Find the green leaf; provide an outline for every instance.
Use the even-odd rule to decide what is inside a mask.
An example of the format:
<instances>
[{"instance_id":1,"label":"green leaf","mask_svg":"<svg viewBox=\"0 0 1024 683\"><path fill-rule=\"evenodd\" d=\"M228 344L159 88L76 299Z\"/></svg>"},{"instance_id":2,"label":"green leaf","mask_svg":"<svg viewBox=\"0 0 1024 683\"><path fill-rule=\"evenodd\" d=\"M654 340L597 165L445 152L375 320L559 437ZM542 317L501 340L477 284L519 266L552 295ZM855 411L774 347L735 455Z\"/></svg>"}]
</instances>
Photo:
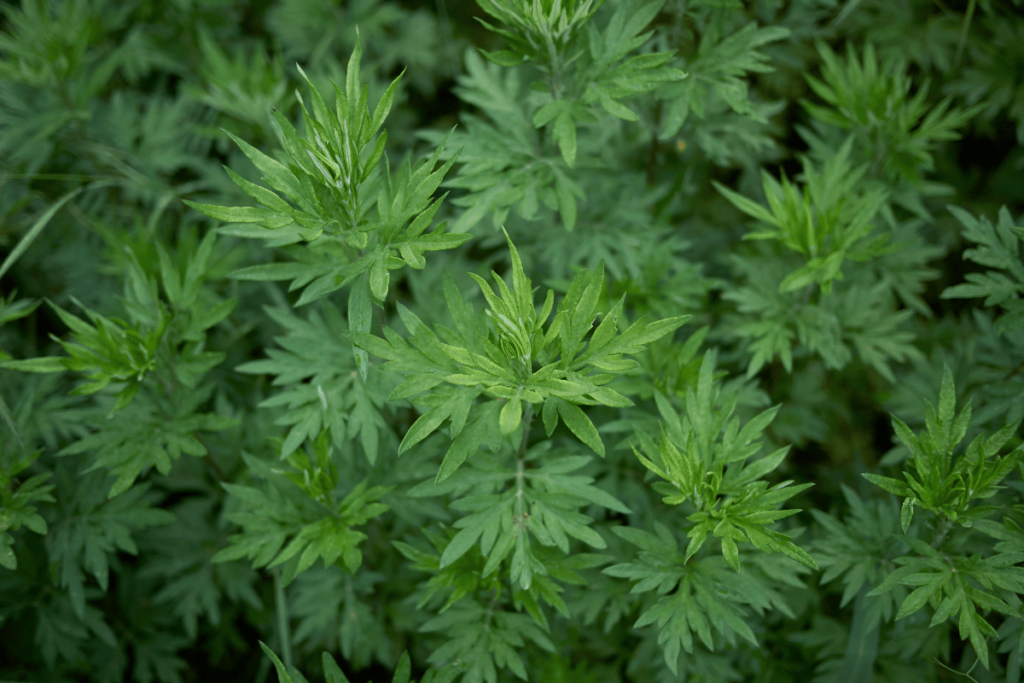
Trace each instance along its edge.
<instances>
[{"instance_id":1,"label":"green leaf","mask_svg":"<svg viewBox=\"0 0 1024 683\"><path fill-rule=\"evenodd\" d=\"M490 521L490 516L477 514L472 517L476 520L458 532L447 545L439 560L439 569L443 569L458 560L475 545ZM492 509L492 514L496 514L498 507Z\"/></svg>"},{"instance_id":2,"label":"green leaf","mask_svg":"<svg viewBox=\"0 0 1024 683\"><path fill-rule=\"evenodd\" d=\"M571 181L560 172L556 171L555 180L555 190L559 212L565 224L566 229L571 232L575 227L577 216L577 206Z\"/></svg>"},{"instance_id":3,"label":"green leaf","mask_svg":"<svg viewBox=\"0 0 1024 683\"><path fill-rule=\"evenodd\" d=\"M372 263L369 270L369 289L375 300L382 302L386 300L389 284L390 277L387 270L386 261L389 254L387 249L384 254Z\"/></svg>"},{"instance_id":4,"label":"green leaf","mask_svg":"<svg viewBox=\"0 0 1024 683\"><path fill-rule=\"evenodd\" d=\"M561 419L578 438L603 458L605 455L605 448L597 429L583 411L578 406L557 398L547 399L555 402L556 408Z\"/></svg>"},{"instance_id":5,"label":"green leaf","mask_svg":"<svg viewBox=\"0 0 1024 683\"><path fill-rule=\"evenodd\" d=\"M964 251L964 258L986 267L1000 269L966 275L967 282L949 287L942 292L941 298L985 298L984 305L988 307L1001 306L1005 311L996 322L997 330L1014 331L1024 328L1024 316L1017 303L1024 294L1024 270L1019 257L1020 245L1024 238L1024 230L1017 226L1009 210L1004 206L999 209L998 221L995 225L986 217L976 218L961 208L950 205L948 209L964 227L963 236L979 246Z\"/></svg>"},{"instance_id":6,"label":"green leaf","mask_svg":"<svg viewBox=\"0 0 1024 683\"><path fill-rule=\"evenodd\" d=\"M724 558L735 571L739 572L741 568L740 563L738 549L735 542L732 537L727 535L722 538L722 550Z\"/></svg>"},{"instance_id":7,"label":"green leaf","mask_svg":"<svg viewBox=\"0 0 1024 683\"><path fill-rule=\"evenodd\" d=\"M399 456L435 431L444 421L450 417L454 408L453 403L449 402L443 405L436 407L421 415L413 424L403 438L398 450Z\"/></svg>"},{"instance_id":8,"label":"green leaf","mask_svg":"<svg viewBox=\"0 0 1024 683\"><path fill-rule=\"evenodd\" d=\"M544 126L564 112L568 111L569 101L560 99L551 102L540 108L534 115L532 121L534 128L540 128Z\"/></svg>"},{"instance_id":9,"label":"green leaf","mask_svg":"<svg viewBox=\"0 0 1024 683\"><path fill-rule=\"evenodd\" d=\"M756 219L774 226L779 226L771 212L759 204L734 191L727 188L716 181L711 181L715 188L740 211Z\"/></svg>"},{"instance_id":10,"label":"green leaf","mask_svg":"<svg viewBox=\"0 0 1024 683\"><path fill-rule=\"evenodd\" d=\"M910 450L912 454L916 454L919 450L919 444L917 439L906 424L894 416L892 416L892 425L901 442Z\"/></svg>"},{"instance_id":11,"label":"green leaf","mask_svg":"<svg viewBox=\"0 0 1024 683\"><path fill-rule=\"evenodd\" d=\"M399 82L407 69L403 69L401 73L391 82L375 108L369 129L364 132L364 144L378 131L390 112L392 107ZM373 160L380 157L375 153L371 157L371 162L376 163Z\"/></svg>"},{"instance_id":12,"label":"green leaf","mask_svg":"<svg viewBox=\"0 0 1024 683\"><path fill-rule=\"evenodd\" d=\"M527 58L520 56L513 52L508 50L499 50L490 52L477 48L481 55L489 61L500 66L507 67L516 66L523 63Z\"/></svg>"},{"instance_id":13,"label":"green leaf","mask_svg":"<svg viewBox=\"0 0 1024 683\"><path fill-rule=\"evenodd\" d=\"M308 264L295 262L291 263L280 263L262 264L243 268L233 271L226 276L231 279L250 281L273 281L290 280L299 278L308 273L311 268Z\"/></svg>"},{"instance_id":14,"label":"green leaf","mask_svg":"<svg viewBox=\"0 0 1024 683\"><path fill-rule=\"evenodd\" d=\"M553 131L553 135L566 162L570 169L575 165L577 149L575 124L568 108L565 108L558 116L555 121L555 125Z\"/></svg>"},{"instance_id":15,"label":"green leaf","mask_svg":"<svg viewBox=\"0 0 1024 683\"><path fill-rule=\"evenodd\" d=\"M476 416L458 434L453 440L451 445L442 462L435 480L435 484L439 484L453 474L463 462L477 452L481 444L490 436L498 403L492 401L475 410Z\"/></svg>"},{"instance_id":16,"label":"green leaf","mask_svg":"<svg viewBox=\"0 0 1024 683\"><path fill-rule=\"evenodd\" d=\"M891 493L903 497L912 496L914 491L905 483L896 479L870 473L865 473L861 475L869 481Z\"/></svg>"},{"instance_id":17,"label":"green leaf","mask_svg":"<svg viewBox=\"0 0 1024 683\"><path fill-rule=\"evenodd\" d=\"M182 296L182 291L181 282L177 266L171 260L164 246L158 242L156 245L160 268L161 280L169 302L176 308L179 306Z\"/></svg>"},{"instance_id":18,"label":"green leaf","mask_svg":"<svg viewBox=\"0 0 1024 683\"><path fill-rule=\"evenodd\" d=\"M283 165L247 143L226 129L220 129L229 136L250 160L264 175L264 179L270 186L297 201L303 194L300 183L293 173Z\"/></svg>"},{"instance_id":19,"label":"green leaf","mask_svg":"<svg viewBox=\"0 0 1024 683\"><path fill-rule=\"evenodd\" d=\"M287 672L283 664L277 656L263 641L259 641L259 645L266 655L270 658L273 663L278 676L279 683L294 683L291 677Z\"/></svg>"},{"instance_id":20,"label":"green leaf","mask_svg":"<svg viewBox=\"0 0 1024 683\"><path fill-rule=\"evenodd\" d=\"M901 509L901 513L900 517L902 531L907 535L913 515L914 507L916 500L914 497L907 497L903 502Z\"/></svg>"},{"instance_id":21,"label":"green leaf","mask_svg":"<svg viewBox=\"0 0 1024 683\"><path fill-rule=\"evenodd\" d=\"M403 652L398 661L392 681L392 683L409 683L411 674L411 661L408 652Z\"/></svg>"},{"instance_id":22,"label":"green leaf","mask_svg":"<svg viewBox=\"0 0 1024 683\"><path fill-rule=\"evenodd\" d=\"M286 202L273 192L258 185L254 184L243 178L226 166L225 166L225 170L229 176L245 193L258 202L272 210L284 214L289 215L294 211Z\"/></svg>"},{"instance_id":23,"label":"green leaf","mask_svg":"<svg viewBox=\"0 0 1024 683\"><path fill-rule=\"evenodd\" d=\"M618 118L628 121L634 122L638 120L637 114L630 109L615 100L605 96L600 98L600 102L603 108L610 113Z\"/></svg>"},{"instance_id":24,"label":"green leaf","mask_svg":"<svg viewBox=\"0 0 1024 683\"><path fill-rule=\"evenodd\" d=\"M290 224L294 221L291 216L282 214L276 211L255 207L229 207L204 204L183 200L185 204L210 217L224 222L235 223L253 223L268 228L279 228Z\"/></svg>"},{"instance_id":25,"label":"green leaf","mask_svg":"<svg viewBox=\"0 0 1024 683\"><path fill-rule=\"evenodd\" d=\"M85 190L87 188L79 188L66 194L50 205L47 209L33 224L0 265L0 278L5 274L29 247L42 231L53 217L66 203Z\"/></svg>"},{"instance_id":26,"label":"green leaf","mask_svg":"<svg viewBox=\"0 0 1024 683\"><path fill-rule=\"evenodd\" d=\"M778 550L788 557L806 566L815 571L820 570L815 560L804 550L790 541L784 541Z\"/></svg>"},{"instance_id":27,"label":"green leaf","mask_svg":"<svg viewBox=\"0 0 1024 683\"><path fill-rule=\"evenodd\" d=\"M955 390L952 375L948 365L944 365L943 375L941 384L938 411L938 417L943 426L952 423L955 409Z\"/></svg>"},{"instance_id":28,"label":"green leaf","mask_svg":"<svg viewBox=\"0 0 1024 683\"><path fill-rule=\"evenodd\" d=\"M327 683L349 683L347 678L339 667L334 659L326 650L322 655L322 665Z\"/></svg>"},{"instance_id":29,"label":"green leaf","mask_svg":"<svg viewBox=\"0 0 1024 683\"><path fill-rule=\"evenodd\" d=\"M516 430L522 421L522 400L517 397L506 402L501 411L499 423L503 435L510 435Z\"/></svg>"},{"instance_id":30,"label":"green leaf","mask_svg":"<svg viewBox=\"0 0 1024 683\"><path fill-rule=\"evenodd\" d=\"M946 572L933 574L928 576L932 581L923 585L911 592L904 601L899 610L895 618L897 621L911 615L921 609L935 594L940 594L944 584L948 581L948 576Z\"/></svg>"},{"instance_id":31,"label":"green leaf","mask_svg":"<svg viewBox=\"0 0 1024 683\"><path fill-rule=\"evenodd\" d=\"M45 373L62 372L68 370L63 363L68 359L64 357L40 357L31 359L6 361L0 364L0 368L23 372L38 373Z\"/></svg>"}]
</instances>

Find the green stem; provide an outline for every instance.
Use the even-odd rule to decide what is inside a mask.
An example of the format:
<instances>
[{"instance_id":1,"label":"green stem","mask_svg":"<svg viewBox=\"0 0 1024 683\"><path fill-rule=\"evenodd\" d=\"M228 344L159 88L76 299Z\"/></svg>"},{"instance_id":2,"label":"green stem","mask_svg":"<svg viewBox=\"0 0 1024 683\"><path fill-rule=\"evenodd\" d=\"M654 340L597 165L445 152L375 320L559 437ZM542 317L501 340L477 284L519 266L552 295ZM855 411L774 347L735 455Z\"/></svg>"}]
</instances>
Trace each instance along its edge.
<instances>
[{"instance_id":1,"label":"green stem","mask_svg":"<svg viewBox=\"0 0 1024 683\"><path fill-rule=\"evenodd\" d=\"M955 64L959 65L967 40L969 31L976 5L976 0L970 0L969 2L958 43L955 59Z\"/></svg>"},{"instance_id":2,"label":"green stem","mask_svg":"<svg viewBox=\"0 0 1024 683\"><path fill-rule=\"evenodd\" d=\"M937 549L943 541L952 527L952 524L949 519L945 517L941 517L939 523L936 528L935 535L931 543L931 547Z\"/></svg>"},{"instance_id":3,"label":"green stem","mask_svg":"<svg viewBox=\"0 0 1024 683\"><path fill-rule=\"evenodd\" d=\"M518 450L518 457L520 460L524 457L528 443L530 428L533 416L533 403L527 403L522 422L523 422L523 432L520 444Z\"/></svg>"},{"instance_id":4,"label":"green stem","mask_svg":"<svg viewBox=\"0 0 1024 683\"><path fill-rule=\"evenodd\" d=\"M516 467L516 492L514 502L514 518L513 527L518 526L518 530L512 533L522 533L523 537L517 540L517 544L527 544L528 524L529 517L526 508L524 484L525 472L525 455L528 443L529 433L533 415L533 405L528 402L523 418L523 432L517 454Z\"/></svg>"},{"instance_id":5,"label":"green stem","mask_svg":"<svg viewBox=\"0 0 1024 683\"><path fill-rule=\"evenodd\" d=\"M284 587L281 580L281 572L279 568L274 568L273 574L276 602L277 623L278 637L282 653L282 659L286 668L292 667L292 656L290 646L290 640L287 605Z\"/></svg>"},{"instance_id":6,"label":"green stem","mask_svg":"<svg viewBox=\"0 0 1024 683\"><path fill-rule=\"evenodd\" d=\"M205 451L205 459L213 470L218 481L223 482L228 480L226 475L213 458L211 453L198 431L194 429L193 435L200 443L203 447Z\"/></svg>"},{"instance_id":7,"label":"green stem","mask_svg":"<svg viewBox=\"0 0 1024 683\"><path fill-rule=\"evenodd\" d=\"M533 416L533 404L527 403L522 422L523 426L523 432L519 447L517 451L516 472L516 482L517 488L515 501L514 505L516 514L523 520L523 514L525 511L525 492L523 486L523 482L525 474L525 453L527 448L530 428ZM525 532L525 522L520 522L524 527L523 531Z\"/></svg>"},{"instance_id":8,"label":"green stem","mask_svg":"<svg viewBox=\"0 0 1024 683\"><path fill-rule=\"evenodd\" d=\"M660 123L662 111L662 102L658 101L655 108L652 127L653 131L651 138L651 144L648 155L646 170L646 182L648 186L653 186L655 182L655 173L657 165L658 153L659 146L658 142L657 129Z\"/></svg>"},{"instance_id":9,"label":"green stem","mask_svg":"<svg viewBox=\"0 0 1024 683\"><path fill-rule=\"evenodd\" d=\"M0 394L0 415L11 431L23 451L27 450L25 442L23 439L12 414L2 396Z\"/></svg>"},{"instance_id":10,"label":"green stem","mask_svg":"<svg viewBox=\"0 0 1024 683\"><path fill-rule=\"evenodd\" d=\"M562 68L561 57L558 52L551 37L545 35L549 62L550 62L550 83L553 99L558 100L562 99Z\"/></svg>"},{"instance_id":11,"label":"green stem","mask_svg":"<svg viewBox=\"0 0 1024 683\"><path fill-rule=\"evenodd\" d=\"M494 593L488 605L484 623L484 630L489 632L494 612L494 608L500 595L500 589L496 588Z\"/></svg>"},{"instance_id":12,"label":"green stem","mask_svg":"<svg viewBox=\"0 0 1024 683\"><path fill-rule=\"evenodd\" d=\"M436 3L441 26L442 34L445 38L446 47L450 64L454 72L458 73L459 65L459 61L454 49L454 38L445 2L445 0L437 0Z\"/></svg>"}]
</instances>

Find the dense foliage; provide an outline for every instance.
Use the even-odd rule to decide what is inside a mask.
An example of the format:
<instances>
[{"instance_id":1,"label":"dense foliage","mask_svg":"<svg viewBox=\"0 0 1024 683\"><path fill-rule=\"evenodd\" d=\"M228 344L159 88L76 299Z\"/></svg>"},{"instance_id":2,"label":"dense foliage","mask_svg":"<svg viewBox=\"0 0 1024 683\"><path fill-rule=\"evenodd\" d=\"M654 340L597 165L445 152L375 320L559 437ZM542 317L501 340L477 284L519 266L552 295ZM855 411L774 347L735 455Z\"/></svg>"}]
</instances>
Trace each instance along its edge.
<instances>
[{"instance_id":1,"label":"dense foliage","mask_svg":"<svg viewBox=\"0 0 1024 683\"><path fill-rule=\"evenodd\" d=\"M23 0L2 4L0 42L0 678L21 681L414 681L892 683L1021 681L1024 652L1024 11L1021 0L436 0Z\"/></svg>"}]
</instances>

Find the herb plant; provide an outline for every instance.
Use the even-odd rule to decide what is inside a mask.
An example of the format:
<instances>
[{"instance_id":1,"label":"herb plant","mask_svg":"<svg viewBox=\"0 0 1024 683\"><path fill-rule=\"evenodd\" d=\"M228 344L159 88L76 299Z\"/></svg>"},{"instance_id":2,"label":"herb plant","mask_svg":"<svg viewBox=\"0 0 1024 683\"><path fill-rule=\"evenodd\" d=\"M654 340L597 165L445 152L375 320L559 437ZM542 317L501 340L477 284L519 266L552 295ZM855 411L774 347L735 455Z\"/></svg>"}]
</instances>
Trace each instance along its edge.
<instances>
[{"instance_id":1,"label":"herb plant","mask_svg":"<svg viewBox=\"0 0 1024 683\"><path fill-rule=\"evenodd\" d=\"M1024 17L1018 0L943 5L922 0L613 0L447 0L435 3L197 0L22 0L2 7L0 44L0 679L43 681L380 681L434 683L681 681L1019 681L1024 659L1024 226L1024 76Z\"/></svg>"}]
</instances>

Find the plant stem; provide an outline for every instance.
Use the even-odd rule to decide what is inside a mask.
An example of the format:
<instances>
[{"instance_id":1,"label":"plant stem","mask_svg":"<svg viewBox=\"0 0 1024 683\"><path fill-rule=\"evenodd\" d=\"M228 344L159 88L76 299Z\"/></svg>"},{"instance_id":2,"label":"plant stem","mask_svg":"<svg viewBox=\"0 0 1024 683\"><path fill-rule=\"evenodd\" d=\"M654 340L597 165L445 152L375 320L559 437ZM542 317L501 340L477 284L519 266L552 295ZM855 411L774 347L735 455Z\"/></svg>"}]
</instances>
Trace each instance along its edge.
<instances>
[{"instance_id":1,"label":"plant stem","mask_svg":"<svg viewBox=\"0 0 1024 683\"><path fill-rule=\"evenodd\" d=\"M533 406L531 403L527 403L522 422L523 422L523 432L520 444L518 450L518 457L521 461L525 454L528 443L530 428L533 416Z\"/></svg>"},{"instance_id":2,"label":"plant stem","mask_svg":"<svg viewBox=\"0 0 1024 683\"><path fill-rule=\"evenodd\" d=\"M553 99L558 100L562 99L562 70L561 57L558 52L550 35L545 35L546 45L550 67L550 85Z\"/></svg>"},{"instance_id":3,"label":"plant stem","mask_svg":"<svg viewBox=\"0 0 1024 683\"><path fill-rule=\"evenodd\" d=\"M484 630L489 632L494 611L494 608L500 594L500 590L496 588L494 593L488 605L484 623Z\"/></svg>"},{"instance_id":4,"label":"plant stem","mask_svg":"<svg viewBox=\"0 0 1024 683\"><path fill-rule=\"evenodd\" d=\"M939 522L936 528L935 535L930 545L933 548L937 549L941 544L952 527L952 523L945 517L941 517Z\"/></svg>"},{"instance_id":5,"label":"plant stem","mask_svg":"<svg viewBox=\"0 0 1024 683\"><path fill-rule=\"evenodd\" d=\"M954 64L959 65L966 44L969 31L974 12L977 4L976 0L970 0L969 2L958 43Z\"/></svg>"},{"instance_id":6,"label":"plant stem","mask_svg":"<svg viewBox=\"0 0 1024 683\"><path fill-rule=\"evenodd\" d=\"M287 605L284 587L281 580L281 573L280 568L273 569L273 575L275 591L278 635L282 652L282 660L286 668L292 667L292 658L290 646L290 640Z\"/></svg>"},{"instance_id":7,"label":"plant stem","mask_svg":"<svg viewBox=\"0 0 1024 683\"><path fill-rule=\"evenodd\" d=\"M206 451L205 458L214 471L215 475L220 482L227 481L227 476L213 458L209 449L206 445L198 431L194 429L193 435L200 443Z\"/></svg>"},{"instance_id":8,"label":"plant stem","mask_svg":"<svg viewBox=\"0 0 1024 683\"><path fill-rule=\"evenodd\" d=\"M531 422L533 417L533 405L528 402L523 417L523 433L517 453L516 470L516 481L517 489L515 503L515 511L522 521L525 510L523 482L525 471L525 454L527 447ZM523 530L525 534L525 521L520 522L524 526Z\"/></svg>"},{"instance_id":9,"label":"plant stem","mask_svg":"<svg viewBox=\"0 0 1024 683\"><path fill-rule=\"evenodd\" d=\"M808 304L815 289L816 285L812 284L807 287L804 294L800 307L802 308Z\"/></svg>"},{"instance_id":10,"label":"plant stem","mask_svg":"<svg viewBox=\"0 0 1024 683\"><path fill-rule=\"evenodd\" d=\"M646 168L646 182L648 186L653 186L655 182L655 173L657 166L658 152L659 148L658 141L657 129L660 123L662 108L662 102L658 101L656 105L653 117L651 143L649 150Z\"/></svg>"}]
</instances>

